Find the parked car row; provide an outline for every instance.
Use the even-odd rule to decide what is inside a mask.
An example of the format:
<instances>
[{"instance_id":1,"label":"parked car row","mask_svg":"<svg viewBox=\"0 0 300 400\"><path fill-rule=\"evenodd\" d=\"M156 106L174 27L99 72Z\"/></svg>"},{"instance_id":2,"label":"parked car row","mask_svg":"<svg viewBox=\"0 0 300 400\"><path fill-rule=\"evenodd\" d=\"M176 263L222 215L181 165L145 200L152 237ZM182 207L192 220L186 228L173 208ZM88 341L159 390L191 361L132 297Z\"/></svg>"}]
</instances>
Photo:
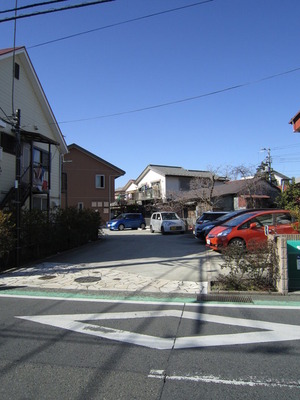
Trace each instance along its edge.
<instances>
[{"instance_id":1,"label":"parked car row","mask_svg":"<svg viewBox=\"0 0 300 400\"><path fill-rule=\"evenodd\" d=\"M144 218L142 214L140 213L122 213L111 220L107 222L106 226L111 230L117 230L122 231L126 229L145 229L146 227L146 223Z\"/></svg>"},{"instance_id":2,"label":"parked car row","mask_svg":"<svg viewBox=\"0 0 300 400\"><path fill-rule=\"evenodd\" d=\"M270 209L245 209L228 212L205 212L196 222L194 232L195 237L205 242L207 246L214 250L220 250L230 245L236 245L245 248L254 241L262 242L267 240L268 233L281 234L298 234L297 227L290 212L286 210ZM174 212L169 212L164 211L152 213L150 220L150 233L159 232L163 234L168 233L184 233L186 230L186 226L183 220ZM126 229L146 229L146 221L141 213L122 213L107 223L107 227L111 230L117 230L122 231Z\"/></svg>"},{"instance_id":3,"label":"parked car row","mask_svg":"<svg viewBox=\"0 0 300 400\"><path fill-rule=\"evenodd\" d=\"M285 210L271 209L249 209L247 210L239 210L228 213L214 220L195 227L195 236L206 241L207 246L214 250L219 250L230 245L236 245L245 248L251 243L266 241L268 233L277 234L294 234L298 233L292 216L289 211Z\"/></svg>"},{"instance_id":4,"label":"parked car row","mask_svg":"<svg viewBox=\"0 0 300 400\"><path fill-rule=\"evenodd\" d=\"M150 222L150 229L151 233L157 232L161 232L162 234L169 233L173 233L177 232L184 233L186 229L184 221L174 212L156 212L151 215ZM113 219L107 222L106 226L111 230L117 230L122 231L126 229L146 229L146 222L142 214L138 213L124 213L119 215Z\"/></svg>"}]
</instances>

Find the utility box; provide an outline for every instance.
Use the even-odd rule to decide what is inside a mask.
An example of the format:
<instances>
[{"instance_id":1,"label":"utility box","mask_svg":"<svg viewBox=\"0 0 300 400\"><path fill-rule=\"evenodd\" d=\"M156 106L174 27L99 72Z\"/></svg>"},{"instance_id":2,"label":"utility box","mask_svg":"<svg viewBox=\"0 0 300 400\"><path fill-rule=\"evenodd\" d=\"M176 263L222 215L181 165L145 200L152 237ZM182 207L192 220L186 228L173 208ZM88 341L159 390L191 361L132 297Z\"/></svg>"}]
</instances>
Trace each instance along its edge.
<instances>
[{"instance_id":1,"label":"utility box","mask_svg":"<svg viewBox=\"0 0 300 400\"><path fill-rule=\"evenodd\" d=\"M288 289L289 291L293 291L300 290L300 240L287 240L287 244L288 266Z\"/></svg>"}]
</instances>

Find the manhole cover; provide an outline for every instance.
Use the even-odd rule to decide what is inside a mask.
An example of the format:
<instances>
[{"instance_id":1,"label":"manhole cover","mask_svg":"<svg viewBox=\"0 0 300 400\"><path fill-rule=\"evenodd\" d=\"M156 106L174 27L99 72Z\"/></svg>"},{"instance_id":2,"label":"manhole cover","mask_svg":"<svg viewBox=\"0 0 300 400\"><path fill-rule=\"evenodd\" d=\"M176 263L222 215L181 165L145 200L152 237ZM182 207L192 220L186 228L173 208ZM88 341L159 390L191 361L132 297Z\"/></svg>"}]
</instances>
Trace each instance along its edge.
<instances>
[{"instance_id":1,"label":"manhole cover","mask_svg":"<svg viewBox=\"0 0 300 400\"><path fill-rule=\"evenodd\" d=\"M101 277L93 277L87 276L89 277L83 277L77 278L76 277L75 282L82 283L89 283L96 282L101 280Z\"/></svg>"},{"instance_id":2,"label":"manhole cover","mask_svg":"<svg viewBox=\"0 0 300 400\"><path fill-rule=\"evenodd\" d=\"M46 276L42 276L37 279L44 280L48 280L56 278L56 276L54 275L44 275Z\"/></svg>"}]
</instances>

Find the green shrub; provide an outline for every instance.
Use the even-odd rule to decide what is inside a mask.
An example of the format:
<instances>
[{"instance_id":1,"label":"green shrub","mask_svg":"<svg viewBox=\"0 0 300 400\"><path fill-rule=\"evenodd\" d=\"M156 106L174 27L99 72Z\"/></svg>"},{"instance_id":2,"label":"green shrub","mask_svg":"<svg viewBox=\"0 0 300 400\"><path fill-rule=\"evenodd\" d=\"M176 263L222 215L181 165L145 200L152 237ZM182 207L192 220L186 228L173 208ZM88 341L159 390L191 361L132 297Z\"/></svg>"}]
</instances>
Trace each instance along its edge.
<instances>
[{"instance_id":1,"label":"green shrub","mask_svg":"<svg viewBox=\"0 0 300 400\"><path fill-rule=\"evenodd\" d=\"M2 211L0 211L0 258L2 258L8 254L10 252L11 252L14 247L15 243L15 232L14 230L15 226L13 222L12 215L11 213L6 213Z\"/></svg>"},{"instance_id":2,"label":"green shrub","mask_svg":"<svg viewBox=\"0 0 300 400\"><path fill-rule=\"evenodd\" d=\"M248 245L246 250L236 246L229 246L223 250L224 263L221 265L221 269L227 269L227 274L220 274L217 280L217 283L219 287L225 290L238 290L242 291L249 290L261 290L276 291L276 287L279 276L278 258L275 243L271 241L261 242L254 241Z\"/></svg>"},{"instance_id":3,"label":"green shrub","mask_svg":"<svg viewBox=\"0 0 300 400\"><path fill-rule=\"evenodd\" d=\"M45 211L37 210L22 210L21 217L20 241L21 251L21 264L33 260L57 253L58 252L82 245L90 241L97 240L98 236L98 231L101 224L99 213L89 210L79 210L75 208L68 208L66 209L59 209L49 213ZM13 222L13 215L0 212L0 259L9 253L13 255L15 240L15 225Z\"/></svg>"}]
</instances>

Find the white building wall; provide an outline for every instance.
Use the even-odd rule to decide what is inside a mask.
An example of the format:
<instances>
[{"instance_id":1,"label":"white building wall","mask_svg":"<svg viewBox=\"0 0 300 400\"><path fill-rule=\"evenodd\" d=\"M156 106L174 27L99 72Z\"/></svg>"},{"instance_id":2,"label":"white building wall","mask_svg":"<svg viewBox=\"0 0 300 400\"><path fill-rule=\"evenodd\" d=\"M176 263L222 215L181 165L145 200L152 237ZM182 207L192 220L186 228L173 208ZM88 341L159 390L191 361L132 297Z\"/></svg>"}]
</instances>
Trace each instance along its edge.
<instances>
[{"instance_id":1,"label":"white building wall","mask_svg":"<svg viewBox=\"0 0 300 400\"><path fill-rule=\"evenodd\" d=\"M133 183L132 182L128 188L127 187L126 193L129 192L129 193L135 191L137 189L137 185Z\"/></svg>"},{"instance_id":2,"label":"white building wall","mask_svg":"<svg viewBox=\"0 0 300 400\"><path fill-rule=\"evenodd\" d=\"M17 54L15 61L20 65L20 75L19 79L14 79L14 110L21 109L21 127L25 130L37 132L55 141L56 139L54 132L51 128L53 125L53 120L50 121L44 111L45 105L40 103L39 98L29 77L26 72L25 67L22 63L20 58ZM1 60L0 69L0 103L1 107L8 116L12 115L12 57ZM51 144L51 179L50 204L55 204L60 205L60 163L61 159L59 147ZM2 160L0 164L2 170L0 173L0 200L4 197L3 192L7 192L14 184L15 176L15 157L9 154L3 152ZM33 146L45 151L49 151L49 145L37 142ZM7 124L6 128L0 130L0 131L12 134L11 130L11 126ZM5 116L0 111L0 118Z\"/></svg>"},{"instance_id":3,"label":"white building wall","mask_svg":"<svg viewBox=\"0 0 300 400\"><path fill-rule=\"evenodd\" d=\"M152 170L149 170L147 174L143 177L141 181L139 182L138 187L139 188L145 185L146 185L149 187L151 187L153 182L160 182L160 185L162 198L165 198L166 196L166 181L165 177Z\"/></svg>"}]
</instances>

